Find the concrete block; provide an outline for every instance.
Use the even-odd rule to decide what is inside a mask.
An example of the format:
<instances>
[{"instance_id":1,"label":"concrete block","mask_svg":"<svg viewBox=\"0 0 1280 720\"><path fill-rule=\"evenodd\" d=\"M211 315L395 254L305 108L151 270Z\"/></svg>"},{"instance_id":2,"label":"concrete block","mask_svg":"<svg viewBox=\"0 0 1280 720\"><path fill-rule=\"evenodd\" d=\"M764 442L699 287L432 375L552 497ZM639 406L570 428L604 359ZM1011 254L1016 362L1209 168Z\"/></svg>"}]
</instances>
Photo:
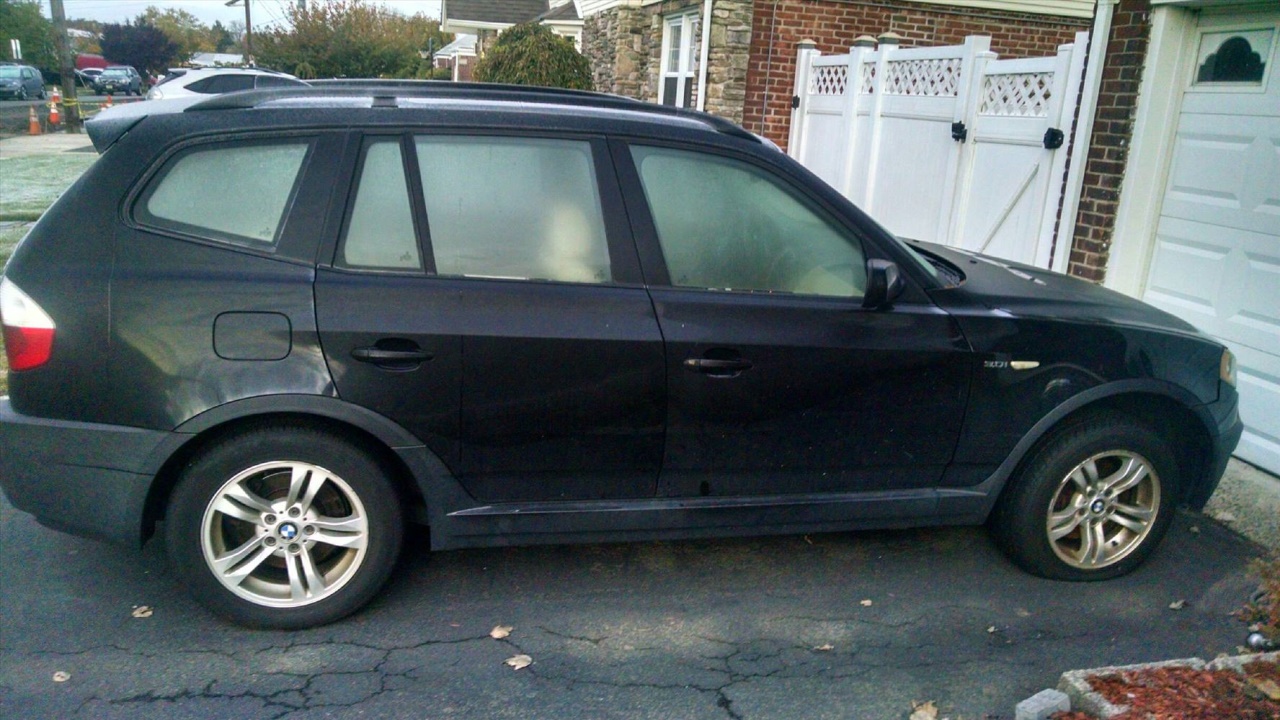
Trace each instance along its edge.
<instances>
[{"instance_id":1,"label":"concrete block","mask_svg":"<svg viewBox=\"0 0 1280 720\"><path fill-rule=\"evenodd\" d=\"M1071 707L1070 699L1065 693L1052 689L1046 689L1017 704L1015 710L1015 720L1048 720L1054 713L1070 711Z\"/></svg>"}]
</instances>

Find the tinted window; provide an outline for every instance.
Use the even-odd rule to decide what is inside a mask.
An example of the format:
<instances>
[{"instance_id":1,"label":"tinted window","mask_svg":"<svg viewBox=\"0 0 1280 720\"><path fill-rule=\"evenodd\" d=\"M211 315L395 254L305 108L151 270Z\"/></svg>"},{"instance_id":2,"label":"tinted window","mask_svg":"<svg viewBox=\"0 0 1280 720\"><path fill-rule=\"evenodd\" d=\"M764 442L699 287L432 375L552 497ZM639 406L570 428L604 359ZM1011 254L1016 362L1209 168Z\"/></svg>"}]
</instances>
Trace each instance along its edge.
<instances>
[{"instance_id":1,"label":"tinted window","mask_svg":"<svg viewBox=\"0 0 1280 720\"><path fill-rule=\"evenodd\" d=\"M152 182L136 208L136 219L146 224L195 235L259 247L272 246L277 241L282 223L310 145L305 139L268 143L203 146L180 154L171 160Z\"/></svg>"},{"instance_id":2,"label":"tinted window","mask_svg":"<svg viewBox=\"0 0 1280 720\"><path fill-rule=\"evenodd\" d=\"M713 289L767 291L859 298L865 290L865 265L859 242L813 209L786 184L750 164L709 154L652 147L632 147L673 286Z\"/></svg>"},{"instance_id":3,"label":"tinted window","mask_svg":"<svg viewBox=\"0 0 1280 720\"><path fill-rule=\"evenodd\" d=\"M221 74L208 78L205 88L197 92L216 94L250 89L254 88L254 76L245 74Z\"/></svg>"},{"instance_id":4,"label":"tinted window","mask_svg":"<svg viewBox=\"0 0 1280 720\"><path fill-rule=\"evenodd\" d=\"M358 186L342 250L340 264L344 266L389 269L422 269L422 264L413 224L412 213L399 139L373 141L366 149Z\"/></svg>"},{"instance_id":5,"label":"tinted window","mask_svg":"<svg viewBox=\"0 0 1280 720\"><path fill-rule=\"evenodd\" d=\"M288 78L273 76L267 76L257 76L256 81L256 86L260 88L269 87L292 86L298 86L303 84L298 81Z\"/></svg>"},{"instance_id":6,"label":"tinted window","mask_svg":"<svg viewBox=\"0 0 1280 720\"><path fill-rule=\"evenodd\" d=\"M602 213L590 144L578 141L514 138L436 137L419 137L416 141L431 240L438 272L443 275L505 277L598 283L612 280Z\"/></svg>"}]
</instances>

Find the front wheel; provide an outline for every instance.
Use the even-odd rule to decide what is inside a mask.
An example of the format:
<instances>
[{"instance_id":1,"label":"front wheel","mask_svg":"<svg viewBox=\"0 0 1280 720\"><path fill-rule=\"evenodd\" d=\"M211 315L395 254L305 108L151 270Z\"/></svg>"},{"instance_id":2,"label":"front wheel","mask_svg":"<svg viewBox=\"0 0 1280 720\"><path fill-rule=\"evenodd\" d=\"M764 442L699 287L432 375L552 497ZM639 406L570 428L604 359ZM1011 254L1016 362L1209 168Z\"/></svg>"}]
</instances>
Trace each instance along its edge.
<instances>
[{"instance_id":1,"label":"front wheel","mask_svg":"<svg viewBox=\"0 0 1280 720\"><path fill-rule=\"evenodd\" d=\"M992 516L992 532L1004 551L1023 569L1043 577L1067 580L1104 580L1126 574L1140 565L1158 545L1171 522L1178 483L1176 463L1164 440L1147 427L1118 414L1096 415L1054 432L1013 479L1001 497Z\"/></svg>"},{"instance_id":2,"label":"front wheel","mask_svg":"<svg viewBox=\"0 0 1280 720\"><path fill-rule=\"evenodd\" d=\"M395 564L402 541L403 517L398 497L381 465L368 452L340 437L312 429L285 425L258 428L221 442L196 458L186 469L170 500L165 533L169 552L177 573L185 578L195 597L214 611L238 623L254 627L295 629L324 624L342 618L367 603L386 581Z\"/></svg>"}]
</instances>

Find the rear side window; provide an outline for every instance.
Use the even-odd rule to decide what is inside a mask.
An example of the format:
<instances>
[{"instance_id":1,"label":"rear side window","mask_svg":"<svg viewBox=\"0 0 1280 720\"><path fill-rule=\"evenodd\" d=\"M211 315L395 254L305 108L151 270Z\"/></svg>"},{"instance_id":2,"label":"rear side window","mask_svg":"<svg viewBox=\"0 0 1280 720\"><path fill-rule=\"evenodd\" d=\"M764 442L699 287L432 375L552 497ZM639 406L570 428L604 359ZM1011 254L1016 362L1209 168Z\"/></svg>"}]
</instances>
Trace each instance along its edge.
<instances>
[{"instance_id":1,"label":"rear side window","mask_svg":"<svg viewBox=\"0 0 1280 720\"><path fill-rule=\"evenodd\" d=\"M359 182L340 257L340 265L345 267L396 270L422 270L422 264L416 237L400 142L398 138L372 141L367 145L359 177Z\"/></svg>"},{"instance_id":2,"label":"rear side window","mask_svg":"<svg viewBox=\"0 0 1280 720\"><path fill-rule=\"evenodd\" d=\"M204 145L175 155L153 179L134 209L134 218L141 224L190 235L263 249L273 248L278 242L285 215L290 205L312 142L292 139L268 142Z\"/></svg>"},{"instance_id":3,"label":"rear side window","mask_svg":"<svg viewBox=\"0 0 1280 720\"><path fill-rule=\"evenodd\" d=\"M584 283L612 282L605 227L590 143L584 141L509 137L424 136L416 138L417 160L420 168L429 234L439 275L536 279Z\"/></svg>"},{"instance_id":4,"label":"rear side window","mask_svg":"<svg viewBox=\"0 0 1280 720\"><path fill-rule=\"evenodd\" d=\"M286 77L265 76L256 76L256 87L261 88L272 87L295 86L302 84Z\"/></svg>"}]
</instances>

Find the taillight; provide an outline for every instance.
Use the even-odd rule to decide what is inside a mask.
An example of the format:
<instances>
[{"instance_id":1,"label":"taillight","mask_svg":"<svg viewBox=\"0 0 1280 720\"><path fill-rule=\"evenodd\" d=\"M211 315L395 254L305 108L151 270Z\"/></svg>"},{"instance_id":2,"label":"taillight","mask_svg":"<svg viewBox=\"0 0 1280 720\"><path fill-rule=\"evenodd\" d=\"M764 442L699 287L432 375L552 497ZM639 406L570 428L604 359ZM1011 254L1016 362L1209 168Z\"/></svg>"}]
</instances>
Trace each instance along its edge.
<instances>
[{"instance_id":1,"label":"taillight","mask_svg":"<svg viewBox=\"0 0 1280 720\"><path fill-rule=\"evenodd\" d=\"M56 325L50 316L33 300L14 283L7 278L0 279L0 324L3 328L6 353L10 369L14 371L29 370L43 365L50 359L56 330Z\"/></svg>"}]
</instances>

